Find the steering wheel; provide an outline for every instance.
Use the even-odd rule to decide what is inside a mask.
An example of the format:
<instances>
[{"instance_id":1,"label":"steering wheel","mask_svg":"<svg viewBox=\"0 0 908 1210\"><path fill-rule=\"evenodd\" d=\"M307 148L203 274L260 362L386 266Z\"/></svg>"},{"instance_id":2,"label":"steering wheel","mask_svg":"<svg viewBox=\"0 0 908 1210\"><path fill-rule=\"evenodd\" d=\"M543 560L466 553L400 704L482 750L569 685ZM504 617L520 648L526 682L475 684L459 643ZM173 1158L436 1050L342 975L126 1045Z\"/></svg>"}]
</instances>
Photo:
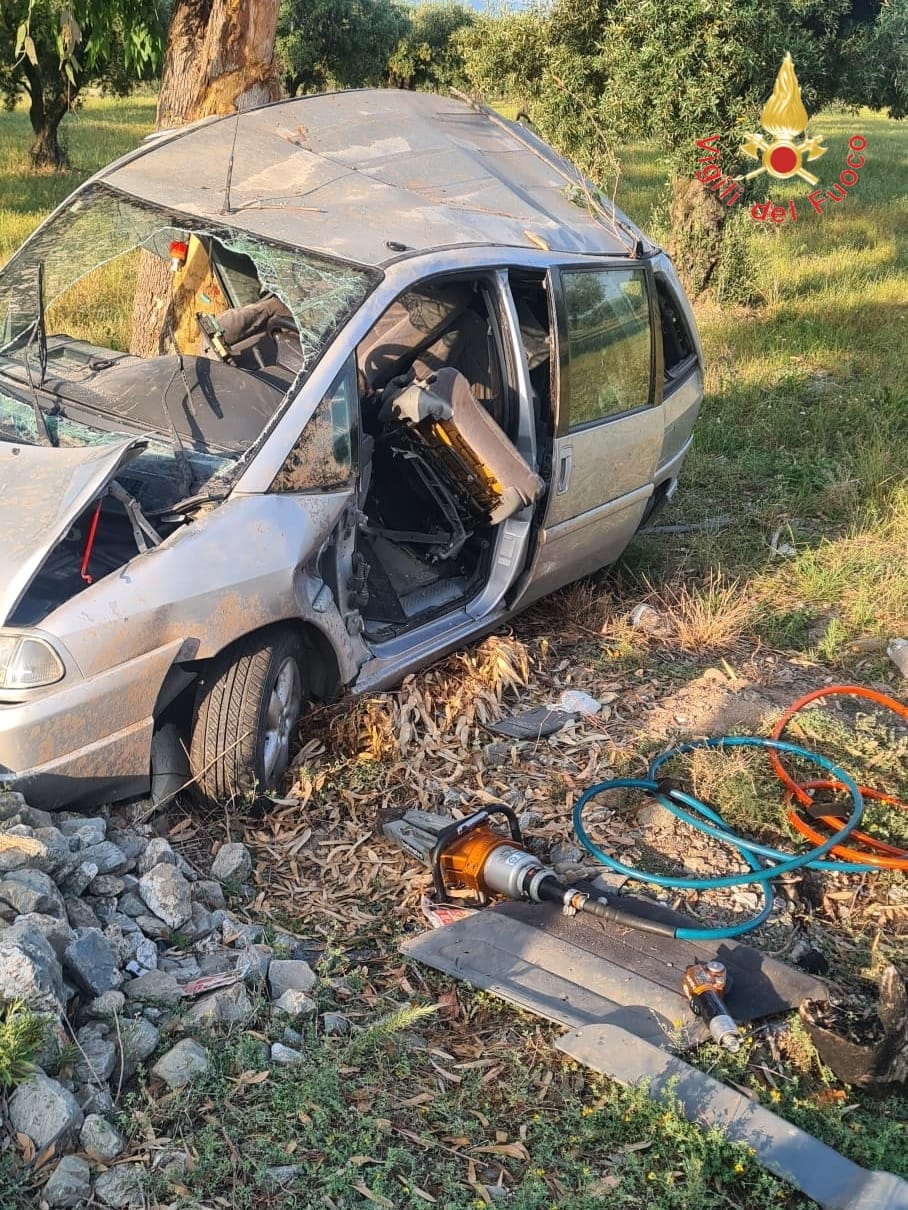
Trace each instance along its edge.
<instances>
[{"instance_id":1,"label":"steering wheel","mask_svg":"<svg viewBox=\"0 0 908 1210\"><path fill-rule=\"evenodd\" d=\"M268 334L273 336L277 332L286 331L298 336L298 326L291 316L275 315L268 318L267 327Z\"/></svg>"}]
</instances>

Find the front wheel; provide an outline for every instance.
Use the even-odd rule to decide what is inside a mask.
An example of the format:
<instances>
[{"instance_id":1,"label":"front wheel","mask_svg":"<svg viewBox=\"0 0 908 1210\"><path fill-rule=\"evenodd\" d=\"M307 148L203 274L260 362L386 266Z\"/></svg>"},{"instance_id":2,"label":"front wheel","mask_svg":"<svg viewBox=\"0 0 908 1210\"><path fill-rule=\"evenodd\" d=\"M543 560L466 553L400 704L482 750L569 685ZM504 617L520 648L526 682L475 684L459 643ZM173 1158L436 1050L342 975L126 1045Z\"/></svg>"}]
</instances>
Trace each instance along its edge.
<instances>
[{"instance_id":1,"label":"front wheel","mask_svg":"<svg viewBox=\"0 0 908 1210\"><path fill-rule=\"evenodd\" d=\"M304 650L299 637L289 628L249 636L228 647L206 667L196 698L190 742L190 763L201 797L209 803L219 803L233 798L272 789L286 771L304 701Z\"/></svg>"}]
</instances>

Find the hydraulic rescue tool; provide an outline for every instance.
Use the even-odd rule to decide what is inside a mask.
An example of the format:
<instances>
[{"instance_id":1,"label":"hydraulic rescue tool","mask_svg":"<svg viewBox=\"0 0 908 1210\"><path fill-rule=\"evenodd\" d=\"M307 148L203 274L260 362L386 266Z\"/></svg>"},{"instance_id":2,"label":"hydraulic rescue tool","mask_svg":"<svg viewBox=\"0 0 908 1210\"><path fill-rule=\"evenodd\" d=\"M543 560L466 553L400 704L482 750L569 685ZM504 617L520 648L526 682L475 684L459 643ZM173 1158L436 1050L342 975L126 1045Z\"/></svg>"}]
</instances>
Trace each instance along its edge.
<instances>
[{"instance_id":1,"label":"hydraulic rescue tool","mask_svg":"<svg viewBox=\"0 0 908 1210\"><path fill-rule=\"evenodd\" d=\"M723 998L727 984L727 972L724 963L716 959L703 963L695 963L686 968L682 984L683 991L695 1016L700 1017L707 1026L715 1041L731 1052L737 1052L741 1045L736 1023L728 1012Z\"/></svg>"},{"instance_id":2,"label":"hydraulic rescue tool","mask_svg":"<svg viewBox=\"0 0 908 1210\"><path fill-rule=\"evenodd\" d=\"M485 906L493 897L560 904L567 917L582 912L643 931L673 937L676 929L670 924L638 917L610 905L606 897L569 885L528 850L522 839L515 812L503 804L489 806L459 821L415 809L383 811L379 821L380 832L431 869L437 903L457 903L463 906ZM508 824L509 836L494 830L490 823L494 816L503 816Z\"/></svg>"}]
</instances>

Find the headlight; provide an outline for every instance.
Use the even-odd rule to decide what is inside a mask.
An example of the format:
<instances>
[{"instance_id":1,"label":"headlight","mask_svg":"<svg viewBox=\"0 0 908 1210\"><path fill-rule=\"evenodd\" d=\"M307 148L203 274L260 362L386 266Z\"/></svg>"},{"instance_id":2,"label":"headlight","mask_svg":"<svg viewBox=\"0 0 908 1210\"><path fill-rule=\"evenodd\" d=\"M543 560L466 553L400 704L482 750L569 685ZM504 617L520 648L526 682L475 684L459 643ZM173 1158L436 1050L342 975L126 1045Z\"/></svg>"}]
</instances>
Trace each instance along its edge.
<instances>
[{"instance_id":1,"label":"headlight","mask_svg":"<svg viewBox=\"0 0 908 1210\"><path fill-rule=\"evenodd\" d=\"M62 661L49 643L42 639L32 636L0 634L0 689L20 689L50 685L63 678L65 671Z\"/></svg>"}]
</instances>

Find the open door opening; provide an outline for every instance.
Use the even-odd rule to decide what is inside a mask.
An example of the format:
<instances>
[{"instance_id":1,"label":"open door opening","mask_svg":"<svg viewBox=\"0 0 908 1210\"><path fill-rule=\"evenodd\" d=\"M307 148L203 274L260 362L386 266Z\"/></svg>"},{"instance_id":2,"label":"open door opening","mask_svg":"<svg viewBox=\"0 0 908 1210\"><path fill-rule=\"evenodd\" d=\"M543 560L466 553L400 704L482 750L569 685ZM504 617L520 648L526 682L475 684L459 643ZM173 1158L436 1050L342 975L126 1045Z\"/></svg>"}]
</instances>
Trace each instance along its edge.
<instances>
[{"instance_id":1,"label":"open door opening","mask_svg":"<svg viewBox=\"0 0 908 1210\"><path fill-rule=\"evenodd\" d=\"M362 612L366 637L381 639L408 629L473 597L488 577L495 527L525 508L542 494L543 482L514 446L518 416L492 284L482 278L443 278L421 284L397 299L358 347L357 358L361 394L363 442L360 508L367 518L360 530L360 552L368 567L367 600Z\"/></svg>"}]
</instances>

